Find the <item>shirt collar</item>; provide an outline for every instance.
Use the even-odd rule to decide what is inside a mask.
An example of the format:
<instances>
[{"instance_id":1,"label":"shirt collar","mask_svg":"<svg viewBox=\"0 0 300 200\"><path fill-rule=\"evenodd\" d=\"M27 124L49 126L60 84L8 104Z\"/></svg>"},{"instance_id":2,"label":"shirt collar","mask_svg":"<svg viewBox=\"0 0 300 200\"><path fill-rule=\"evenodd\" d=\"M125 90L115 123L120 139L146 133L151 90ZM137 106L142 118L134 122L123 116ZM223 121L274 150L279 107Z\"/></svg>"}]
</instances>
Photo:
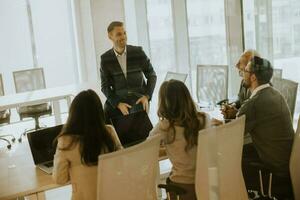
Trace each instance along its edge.
<instances>
[{"instance_id":1,"label":"shirt collar","mask_svg":"<svg viewBox=\"0 0 300 200\"><path fill-rule=\"evenodd\" d=\"M127 51L126 45L125 48L122 54L119 54L113 47L113 50L115 54L117 57L121 56L126 55Z\"/></svg>"},{"instance_id":2,"label":"shirt collar","mask_svg":"<svg viewBox=\"0 0 300 200\"><path fill-rule=\"evenodd\" d=\"M254 97L257 93L258 92L261 90L262 90L266 88L270 87L270 84L268 83L264 84L263 84L255 88L252 93L250 97L250 99Z\"/></svg>"}]
</instances>

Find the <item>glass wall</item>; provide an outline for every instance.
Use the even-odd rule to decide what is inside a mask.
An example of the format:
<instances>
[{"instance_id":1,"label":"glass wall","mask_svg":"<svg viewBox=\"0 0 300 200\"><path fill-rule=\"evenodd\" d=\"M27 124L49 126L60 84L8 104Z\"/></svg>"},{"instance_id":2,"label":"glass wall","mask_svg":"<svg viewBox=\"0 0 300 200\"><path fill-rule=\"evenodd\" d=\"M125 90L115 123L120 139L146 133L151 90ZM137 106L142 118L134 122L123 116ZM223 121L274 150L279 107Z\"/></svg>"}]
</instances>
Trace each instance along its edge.
<instances>
[{"instance_id":1,"label":"glass wall","mask_svg":"<svg viewBox=\"0 0 300 200\"><path fill-rule=\"evenodd\" d=\"M75 54L73 22L72 17L71 0L46 0L42 1L36 0L0 0L0 71L3 75L5 92L7 94L15 92L12 74L13 71L38 67L43 67L46 81L47 88L75 83L77 75L76 76L77 67Z\"/></svg>"},{"instance_id":2,"label":"glass wall","mask_svg":"<svg viewBox=\"0 0 300 200\"><path fill-rule=\"evenodd\" d=\"M34 33L34 37L37 51L38 66L43 67L45 75L47 87L52 87L65 85L75 83L76 79L76 71L77 65L76 60L74 35L72 15L71 4L71 0L30 0L32 15L32 20Z\"/></svg>"},{"instance_id":3,"label":"glass wall","mask_svg":"<svg viewBox=\"0 0 300 200\"><path fill-rule=\"evenodd\" d=\"M197 89L196 84L197 65L227 65L227 54L226 37L226 33L224 7L224 0L186 0L187 8L188 30L189 36L190 56L191 70L193 89L193 94L196 94Z\"/></svg>"},{"instance_id":4,"label":"glass wall","mask_svg":"<svg viewBox=\"0 0 300 200\"><path fill-rule=\"evenodd\" d=\"M157 72L157 73L161 75L166 74L167 71L176 71L175 45L174 40L173 20L172 15L172 9L171 0L147 0L147 10L149 37L151 61ZM164 77L160 76L159 76L158 84L159 86Z\"/></svg>"},{"instance_id":5,"label":"glass wall","mask_svg":"<svg viewBox=\"0 0 300 200\"><path fill-rule=\"evenodd\" d=\"M250 48L257 49L262 55L264 57L268 58L273 64L275 69L276 68L282 69L283 74L283 78L295 81L299 83L300 81L300 6L300 1L296 0L259 0L251 1L243 0L244 24L245 49ZM298 94L295 113L297 118L300 111L300 90L298 86Z\"/></svg>"},{"instance_id":6,"label":"glass wall","mask_svg":"<svg viewBox=\"0 0 300 200\"><path fill-rule=\"evenodd\" d=\"M188 27L190 46L190 51L191 67L194 68L198 64L214 64L225 65L227 64L226 41L226 33L224 13L224 0L187 0Z\"/></svg>"},{"instance_id":7,"label":"glass wall","mask_svg":"<svg viewBox=\"0 0 300 200\"><path fill-rule=\"evenodd\" d=\"M30 33L28 24L29 24L27 15L26 2L24 1L0 0L0 5L0 68L0 73L2 74L4 86L5 94L13 93L15 90L12 73L12 71L24 69L29 67L33 67L33 58L31 46Z\"/></svg>"}]
</instances>

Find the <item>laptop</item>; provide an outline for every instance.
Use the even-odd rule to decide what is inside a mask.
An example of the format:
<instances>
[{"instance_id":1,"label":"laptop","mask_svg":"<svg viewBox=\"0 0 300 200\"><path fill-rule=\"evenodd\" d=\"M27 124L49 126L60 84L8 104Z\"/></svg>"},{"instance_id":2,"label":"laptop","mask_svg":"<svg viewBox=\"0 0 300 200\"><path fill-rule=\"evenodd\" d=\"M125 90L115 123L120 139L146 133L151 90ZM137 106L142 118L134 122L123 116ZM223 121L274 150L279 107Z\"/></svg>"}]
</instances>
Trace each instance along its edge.
<instances>
[{"instance_id":1,"label":"laptop","mask_svg":"<svg viewBox=\"0 0 300 200\"><path fill-rule=\"evenodd\" d=\"M153 126L147 114L143 109L142 111L132 112L128 115L122 116L115 118L111 119L113 125L123 146L128 147L139 143L145 140L148 136L150 131L152 130Z\"/></svg>"},{"instance_id":2,"label":"laptop","mask_svg":"<svg viewBox=\"0 0 300 200\"><path fill-rule=\"evenodd\" d=\"M54 156L56 149L56 144L53 144L54 139L58 136L62 129L63 125L57 125L59 126L50 127L31 132L28 133L27 136L32 155L35 165L43 171L49 174L51 174L53 169L53 162Z\"/></svg>"}]
</instances>

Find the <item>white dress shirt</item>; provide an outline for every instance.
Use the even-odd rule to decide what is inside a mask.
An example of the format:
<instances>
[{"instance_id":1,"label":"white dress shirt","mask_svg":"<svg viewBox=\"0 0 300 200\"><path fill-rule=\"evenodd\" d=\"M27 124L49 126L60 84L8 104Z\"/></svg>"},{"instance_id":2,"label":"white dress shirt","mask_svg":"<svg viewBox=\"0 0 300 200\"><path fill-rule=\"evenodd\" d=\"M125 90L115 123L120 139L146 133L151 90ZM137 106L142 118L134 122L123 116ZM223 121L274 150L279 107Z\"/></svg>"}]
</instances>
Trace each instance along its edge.
<instances>
[{"instance_id":1,"label":"white dress shirt","mask_svg":"<svg viewBox=\"0 0 300 200\"><path fill-rule=\"evenodd\" d=\"M120 54L114 49L113 49L119 63L124 74L125 78L127 78L127 55L126 46L125 49L123 53L121 54Z\"/></svg>"},{"instance_id":2,"label":"white dress shirt","mask_svg":"<svg viewBox=\"0 0 300 200\"><path fill-rule=\"evenodd\" d=\"M250 99L254 97L257 93L257 92L266 88L270 87L270 84L268 83L264 84L263 84L257 87L253 90L251 95L250 98Z\"/></svg>"}]
</instances>

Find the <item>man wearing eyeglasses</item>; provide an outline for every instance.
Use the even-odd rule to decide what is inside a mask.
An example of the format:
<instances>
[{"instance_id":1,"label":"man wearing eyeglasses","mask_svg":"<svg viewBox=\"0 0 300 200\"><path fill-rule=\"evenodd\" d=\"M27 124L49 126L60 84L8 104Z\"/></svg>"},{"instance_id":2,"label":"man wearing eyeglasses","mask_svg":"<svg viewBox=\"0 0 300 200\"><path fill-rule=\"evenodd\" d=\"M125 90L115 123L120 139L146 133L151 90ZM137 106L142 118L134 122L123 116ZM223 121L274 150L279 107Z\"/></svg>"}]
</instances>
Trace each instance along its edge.
<instances>
[{"instance_id":1,"label":"man wearing eyeglasses","mask_svg":"<svg viewBox=\"0 0 300 200\"><path fill-rule=\"evenodd\" d=\"M270 86L270 81L273 74L273 69L270 62L268 60L254 56L242 72L244 84L244 87L250 90L251 96L242 105L237 114L238 117L246 114L245 133L249 133L253 142L254 151L249 152L249 148L247 151L243 150L243 161L242 163L243 173L247 189L252 189L259 190L259 179L257 167L254 166L253 163L259 163L273 174L272 189L273 193L277 199L284 199L288 197L292 197L292 190L289 171L289 161L293 142L294 132L292 125L291 114L285 99L277 90ZM281 194L281 188L285 187L286 191ZM265 183L265 188L269 187Z\"/></svg>"},{"instance_id":2,"label":"man wearing eyeglasses","mask_svg":"<svg viewBox=\"0 0 300 200\"><path fill-rule=\"evenodd\" d=\"M244 86L244 81L242 80L241 82L239 91L238 96L238 100L233 103L229 105L224 105L221 110L224 117L224 119L234 119L238 110L244 102L246 100L250 97L251 93L249 89L245 87ZM255 56L260 57L259 53L256 51L252 49L248 49L247 51L246 49L240 57L236 65L235 66L237 69L240 77L243 77L243 72L246 66L251 59Z\"/></svg>"}]
</instances>

